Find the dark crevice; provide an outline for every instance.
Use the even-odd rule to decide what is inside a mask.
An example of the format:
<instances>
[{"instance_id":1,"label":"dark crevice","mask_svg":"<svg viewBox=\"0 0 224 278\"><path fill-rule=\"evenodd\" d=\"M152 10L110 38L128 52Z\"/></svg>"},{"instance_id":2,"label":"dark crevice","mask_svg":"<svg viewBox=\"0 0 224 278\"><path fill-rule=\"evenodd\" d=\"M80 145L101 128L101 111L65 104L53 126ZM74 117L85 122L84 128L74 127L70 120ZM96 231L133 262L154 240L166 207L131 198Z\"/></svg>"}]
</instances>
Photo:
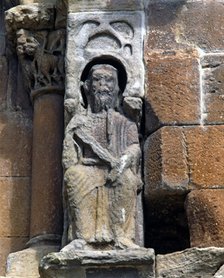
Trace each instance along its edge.
<instances>
[{"instance_id":1,"label":"dark crevice","mask_svg":"<svg viewBox=\"0 0 224 278\"><path fill-rule=\"evenodd\" d=\"M180 196L158 196L154 199L148 200L145 203L145 248L153 248L156 254L165 254L183 250L190 247L190 239L187 219L184 206L185 199L185 195Z\"/></svg>"}]
</instances>

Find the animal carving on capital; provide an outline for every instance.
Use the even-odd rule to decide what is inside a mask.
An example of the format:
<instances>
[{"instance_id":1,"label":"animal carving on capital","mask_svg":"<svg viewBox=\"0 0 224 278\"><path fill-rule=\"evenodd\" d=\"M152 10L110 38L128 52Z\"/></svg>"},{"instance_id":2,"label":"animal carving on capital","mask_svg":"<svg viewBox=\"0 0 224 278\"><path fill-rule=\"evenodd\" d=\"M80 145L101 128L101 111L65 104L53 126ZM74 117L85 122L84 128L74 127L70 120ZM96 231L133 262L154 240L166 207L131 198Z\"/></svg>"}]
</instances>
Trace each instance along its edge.
<instances>
[{"instance_id":1,"label":"animal carving on capital","mask_svg":"<svg viewBox=\"0 0 224 278\"><path fill-rule=\"evenodd\" d=\"M87 103L81 113L74 113L66 128L65 133L63 158L64 170L64 205L65 217L63 245L71 246L75 249L102 250L134 248L138 247L135 242L136 224L136 204L137 194L141 190L142 184L140 169L141 154L138 131L136 123L128 118L123 112L121 106L122 95L119 87L118 70L109 64L96 64L90 70L83 86L85 98Z\"/></svg>"},{"instance_id":2,"label":"animal carving on capital","mask_svg":"<svg viewBox=\"0 0 224 278\"><path fill-rule=\"evenodd\" d=\"M38 31L34 32L22 29L17 32L17 51L20 61L25 78L27 87L31 92L43 89L49 88L64 87L64 59L65 37L65 30L61 29L53 31Z\"/></svg>"}]
</instances>

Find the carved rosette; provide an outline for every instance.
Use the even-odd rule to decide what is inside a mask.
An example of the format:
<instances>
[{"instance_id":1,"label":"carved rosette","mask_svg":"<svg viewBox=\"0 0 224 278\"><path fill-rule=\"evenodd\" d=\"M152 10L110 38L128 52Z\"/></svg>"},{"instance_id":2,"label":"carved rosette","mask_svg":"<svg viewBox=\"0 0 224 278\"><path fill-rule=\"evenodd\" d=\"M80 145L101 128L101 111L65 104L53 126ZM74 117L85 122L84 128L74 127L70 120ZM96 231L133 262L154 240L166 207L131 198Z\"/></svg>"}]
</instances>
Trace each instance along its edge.
<instances>
[{"instance_id":1,"label":"carved rosette","mask_svg":"<svg viewBox=\"0 0 224 278\"><path fill-rule=\"evenodd\" d=\"M55 10L53 5L31 4L33 5L20 5L11 9L6 12L6 24L9 37L15 48L20 62L24 77L24 81L25 86L30 93L32 100L38 95L52 92L62 94L64 93L64 63L65 41L65 28L60 28L55 30Z\"/></svg>"}]
</instances>

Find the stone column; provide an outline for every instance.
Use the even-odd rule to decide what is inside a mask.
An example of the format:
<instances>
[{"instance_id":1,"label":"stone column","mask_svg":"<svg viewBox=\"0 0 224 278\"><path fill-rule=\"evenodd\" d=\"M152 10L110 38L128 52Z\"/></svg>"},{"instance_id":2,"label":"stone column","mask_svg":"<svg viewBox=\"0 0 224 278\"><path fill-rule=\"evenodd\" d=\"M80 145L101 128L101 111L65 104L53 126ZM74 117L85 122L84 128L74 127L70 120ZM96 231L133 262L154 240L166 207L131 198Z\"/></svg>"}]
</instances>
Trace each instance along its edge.
<instances>
[{"instance_id":1,"label":"stone column","mask_svg":"<svg viewBox=\"0 0 224 278\"><path fill-rule=\"evenodd\" d=\"M12 39L14 36L14 41L24 77L24 83L29 94L30 94L34 109L33 122L33 139L32 162L32 186L31 209L30 234L30 240L28 244L32 246L41 241L47 242L54 240L59 244L62 232L62 169L61 162L63 135L63 106L64 84L64 69L65 29L59 27L55 30L55 16L56 12L53 5L43 5L36 3L31 5L22 5L9 10L6 16L7 27Z\"/></svg>"},{"instance_id":2,"label":"stone column","mask_svg":"<svg viewBox=\"0 0 224 278\"><path fill-rule=\"evenodd\" d=\"M62 172L61 159L63 135L63 96L54 92L50 93L47 92L43 95L36 97L34 101L33 138L32 172L32 192L30 237L32 238L39 235L47 235L52 234L60 236L62 232Z\"/></svg>"}]
</instances>

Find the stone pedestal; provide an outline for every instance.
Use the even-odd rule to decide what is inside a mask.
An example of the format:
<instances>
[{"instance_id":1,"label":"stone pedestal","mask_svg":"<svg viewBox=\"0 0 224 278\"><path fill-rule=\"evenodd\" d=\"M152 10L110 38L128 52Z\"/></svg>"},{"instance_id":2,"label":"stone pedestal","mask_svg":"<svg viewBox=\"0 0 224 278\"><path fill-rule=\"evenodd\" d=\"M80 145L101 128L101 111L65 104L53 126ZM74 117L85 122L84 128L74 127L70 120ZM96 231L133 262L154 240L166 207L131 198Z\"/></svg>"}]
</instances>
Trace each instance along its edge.
<instances>
[{"instance_id":1,"label":"stone pedestal","mask_svg":"<svg viewBox=\"0 0 224 278\"><path fill-rule=\"evenodd\" d=\"M116 250L106 251L92 251L68 250L57 253L52 253L44 257L41 262L40 267L41 278L112 278L116 277L123 278L151 278L155 277L154 268L154 250L152 249L139 248L139 249Z\"/></svg>"}]
</instances>

